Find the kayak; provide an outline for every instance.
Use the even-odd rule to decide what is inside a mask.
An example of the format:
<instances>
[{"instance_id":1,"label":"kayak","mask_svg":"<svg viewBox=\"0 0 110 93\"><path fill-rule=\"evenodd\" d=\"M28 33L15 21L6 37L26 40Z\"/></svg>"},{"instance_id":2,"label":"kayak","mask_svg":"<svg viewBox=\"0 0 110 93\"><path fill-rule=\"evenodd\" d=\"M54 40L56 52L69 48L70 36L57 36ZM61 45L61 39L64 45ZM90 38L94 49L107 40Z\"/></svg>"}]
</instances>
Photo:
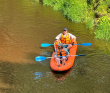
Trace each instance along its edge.
<instances>
[{"instance_id":1,"label":"kayak","mask_svg":"<svg viewBox=\"0 0 110 93\"><path fill-rule=\"evenodd\" d=\"M65 61L65 65L63 66L59 65L61 66L58 66L57 63L54 58L51 58L50 63L50 68L54 71L65 71L70 69L73 65L75 60L75 56L69 56L66 62ZM77 49L77 45L73 45L71 49L70 47L69 54L70 55L76 55ZM54 57L55 52L53 52L52 57ZM74 42L74 44L77 44L77 42Z\"/></svg>"}]
</instances>

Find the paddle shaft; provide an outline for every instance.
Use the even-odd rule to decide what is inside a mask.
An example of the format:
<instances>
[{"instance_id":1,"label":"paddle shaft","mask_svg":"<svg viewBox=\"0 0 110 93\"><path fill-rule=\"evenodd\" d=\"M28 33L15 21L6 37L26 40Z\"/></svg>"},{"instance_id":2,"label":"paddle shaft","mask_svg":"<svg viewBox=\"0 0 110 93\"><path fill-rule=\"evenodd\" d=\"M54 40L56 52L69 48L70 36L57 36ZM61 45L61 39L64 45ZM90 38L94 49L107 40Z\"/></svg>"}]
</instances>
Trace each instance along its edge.
<instances>
[{"instance_id":1,"label":"paddle shaft","mask_svg":"<svg viewBox=\"0 0 110 93\"><path fill-rule=\"evenodd\" d=\"M42 42L41 47L46 47L54 45L54 44L43 43ZM78 45L89 46L92 44L90 43L83 43L81 44L75 44L73 45ZM65 45L70 45L68 44L62 44Z\"/></svg>"},{"instance_id":2,"label":"paddle shaft","mask_svg":"<svg viewBox=\"0 0 110 93\"><path fill-rule=\"evenodd\" d=\"M45 59L54 58L56 57L46 57L42 56L38 56L34 58L36 59L34 60L39 61L44 61ZM86 56L88 54L83 54L81 55L67 55L70 56ZM68 57L66 56L57 56L60 57Z\"/></svg>"},{"instance_id":3,"label":"paddle shaft","mask_svg":"<svg viewBox=\"0 0 110 93\"><path fill-rule=\"evenodd\" d=\"M72 56L84 56L88 54L85 54L81 55L67 55L71 57ZM50 58L55 58L53 57L46 57L47 59ZM57 56L60 57L68 57L66 56Z\"/></svg>"}]
</instances>

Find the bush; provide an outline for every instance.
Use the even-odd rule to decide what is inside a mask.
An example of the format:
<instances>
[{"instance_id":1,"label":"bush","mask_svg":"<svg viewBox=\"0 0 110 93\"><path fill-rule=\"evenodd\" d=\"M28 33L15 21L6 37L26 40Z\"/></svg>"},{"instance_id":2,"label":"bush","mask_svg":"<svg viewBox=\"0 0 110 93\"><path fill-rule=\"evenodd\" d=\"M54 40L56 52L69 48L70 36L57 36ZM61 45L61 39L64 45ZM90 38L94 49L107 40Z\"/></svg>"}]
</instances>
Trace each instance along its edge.
<instances>
[{"instance_id":1,"label":"bush","mask_svg":"<svg viewBox=\"0 0 110 93\"><path fill-rule=\"evenodd\" d=\"M77 0L72 0L68 7L65 9L64 14L65 15L66 15L68 19L72 20L74 22L81 22L85 20L86 19L87 9L87 2L86 4L85 0L75 1Z\"/></svg>"},{"instance_id":2,"label":"bush","mask_svg":"<svg viewBox=\"0 0 110 93\"><path fill-rule=\"evenodd\" d=\"M86 21L85 20L87 28L92 29L93 29L94 25L94 13L90 10L88 10Z\"/></svg>"},{"instance_id":3,"label":"bush","mask_svg":"<svg viewBox=\"0 0 110 93\"><path fill-rule=\"evenodd\" d=\"M86 0L79 0L81 1L77 0L43 0L43 2L46 6L47 5L53 6L53 9L56 10L60 10L66 17L74 22L81 22L85 20L86 16L87 8L87 4Z\"/></svg>"},{"instance_id":4,"label":"bush","mask_svg":"<svg viewBox=\"0 0 110 93\"><path fill-rule=\"evenodd\" d=\"M103 16L103 18L102 16L98 22L97 29L95 33L96 36L94 37L101 39L105 39L110 41L110 21L108 16Z\"/></svg>"},{"instance_id":5,"label":"bush","mask_svg":"<svg viewBox=\"0 0 110 93\"><path fill-rule=\"evenodd\" d=\"M53 0L43 0L43 3L44 5L53 6L54 4Z\"/></svg>"},{"instance_id":6,"label":"bush","mask_svg":"<svg viewBox=\"0 0 110 93\"><path fill-rule=\"evenodd\" d=\"M110 0L43 0L43 4L46 5L52 6L54 10L60 10L64 15L65 16L70 20L73 22L82 22L86 23L87 27L87 28L92 29L93 29L94 25L95 25L97 29L95 33L96 37L96 38L110 40L110 22L109 18L110 10Z\"/></svg>"}]
</instances>

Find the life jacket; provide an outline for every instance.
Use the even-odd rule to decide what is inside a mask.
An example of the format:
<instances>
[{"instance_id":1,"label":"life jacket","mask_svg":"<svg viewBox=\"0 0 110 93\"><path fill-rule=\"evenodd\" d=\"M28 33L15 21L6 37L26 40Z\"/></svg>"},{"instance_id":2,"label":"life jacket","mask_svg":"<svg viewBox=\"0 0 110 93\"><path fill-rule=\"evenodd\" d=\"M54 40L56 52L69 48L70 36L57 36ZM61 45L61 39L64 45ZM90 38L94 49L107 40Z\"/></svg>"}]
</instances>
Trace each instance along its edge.
<instances>
[{"instance_id":1,"label":"life jacket","mask_svg":"<svg viewBox=\"0 0 110 93\"><path fill-rule=\"evenodd\" d=\"M61 43L61 41L57 42L55 42L55 47L57 48L59 43Z\"/></svg>"},{"instance_id":2,"label":"life jacket","mask_svg":"<svg viewBox=\"0 0 110 93\"><path fill-rule=\"evenodd\" d=\"M57 56L66 56L68 54L66 53L64 47L61 51L61 53L57 47Z\"/></svg>"},{"instance_id":3,"label":"life jacket","mask_svg":"<svg viewBox=\"0 0 110 93\"><path fill-rule=\"evenodd\" d=\"M72 41L69 37L69 36L68 32L65 38L63 34L62 33L61 42L64 44L71 44L72 42Z\"/></svg>"}]
</instances>

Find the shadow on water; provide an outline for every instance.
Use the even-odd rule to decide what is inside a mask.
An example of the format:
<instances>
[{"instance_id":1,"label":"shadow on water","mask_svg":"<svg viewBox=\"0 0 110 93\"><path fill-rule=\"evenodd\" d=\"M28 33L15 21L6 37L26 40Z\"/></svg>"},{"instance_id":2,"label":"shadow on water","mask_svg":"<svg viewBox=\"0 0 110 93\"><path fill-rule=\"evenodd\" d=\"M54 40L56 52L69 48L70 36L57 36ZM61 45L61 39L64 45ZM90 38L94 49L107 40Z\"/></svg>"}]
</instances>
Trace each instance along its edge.
<instances>
[{"instance_id":1,"label":"shadow on water","mask_svg":"<svg viewBox=\"0 0 110 93\"><path fill-rule=\"evenodd\" d=\"M39 53L38 53L31 52L27 54L26 58L33 61L38 54L39 56Z\"/></svg>"},{"instance_id":2,"label":"shadow on water","mask_svg":"<svg viewBox=\"0 0 110 93\"><path fill-rule=\"evenodd\" d=\"M57 81L57 82L62 83L64 82L64 80L68 79L66 78L70 73L72 70L72 68L66 71L59 72L51 70L51 71L53 75Z\"/></svg>"},{"instance_id":3,"label":"shadow on water","mask_svg":"<svg viewBox=\"0 0 110 93\"><path fill-rule=\"evenodd\" d=\"M0 61L0 92L6 91L7 92L14 93L12 92L15 87L14 85L15 83L15 77L13 73L14 72L14 68L13 65L12 65L8 62L6 62ZM1 62L2 62L2 63L1 64Z\"/></svg>"},{"instance_id":4,"label":"shadow on water","mask_svg":"<svg viewBox=\"0 0 110 93\"><path fill-rule=\"evenodd\" d=\"M37 86L36 83L38 83L45 74L45 71L47 71L48 66L36 63L34 64L21 64L15 63L15 64L8 62L4 61L0 61L0 93L28 93L29 91L33 91L33 87L35 88L34 90L36 90L35 86Z\"/></svg>"}]
</instances>

